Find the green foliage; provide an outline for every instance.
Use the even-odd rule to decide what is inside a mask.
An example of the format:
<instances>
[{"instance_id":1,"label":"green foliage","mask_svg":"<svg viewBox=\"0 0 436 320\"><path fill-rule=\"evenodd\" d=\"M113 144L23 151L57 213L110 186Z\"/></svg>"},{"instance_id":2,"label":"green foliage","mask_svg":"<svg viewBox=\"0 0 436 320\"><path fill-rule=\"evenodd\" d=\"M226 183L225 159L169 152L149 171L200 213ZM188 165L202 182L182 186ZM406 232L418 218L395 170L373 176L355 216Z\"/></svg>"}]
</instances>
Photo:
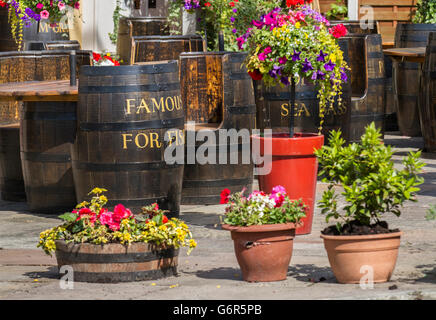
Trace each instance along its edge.
<instances>
[{"instance_id":1,"label":"green foliage","mask_svg":"<svg viewBox=\"0 0 436 320\"><path fill-rule=\"evenodd\" d=\"M405 201L416 201L416 192L420 190L417 186L423 183L424 179L418 175L425 164L419 159L421 152L410 152L402 161L403 169L399 170L394 168L394 163L392 159L393 152L390 146L384 145L381 139L380 130L375 128L375 124L371 123L366 129L364 134L361 138L361 144L353 143L345 146L345 140L341 138L341 131L331 131L328 144L315 152L322 169L319 174L323 178L323 182L329 182L328 188L323 194L322 200L319 201L319 205L322 209L322 214L326 214L326 223L331 218L343 220L338 224L338 230L346 223L355 219L366 226L379 221L384 213L390 212L400 217L400 209ZM339 210L338 205L338 196L333 188L337 185L341 185L345 189L342 193L347 203L345 207Z\"/></svg>"},{"instance_id":2,"label":"green foliage","mask_svg":"<svg viewBox=\"0 0 436 320\"><path fill-rule=\"evenodd\" d=\"M436 220L436 205L431 205L427 212L426 219L429 220Z\"/></svg>"},{"instance_id":3,"label":"green foliage","mask_svg":"<svg viewBox=\"0 0 436 320\"><path fill-rule=\"evenodd\" d=\"M343 0L336 0L336 3L331 3L331 8L326 14L327 19L332 20L339 20L343 19L347 16L348 12L348 8L346 4Z\"/></svg>"},{"instance_id":4,"label":"green foliage","mask_svg":"<svg viewBox=\"0 0 436 320\"><path fill-rule=\"evenodd\" d=\"M420 23L431 24L436 23L436 0L418 0L416 7L417 7L415 15L413 19L412 18L413 23Z\"/></svg>"},{"instance_id":5,"label":"green foliage","mask_svg":"<svg viewBox=\"0 0 436 320\"><path fill-rule=\"evenodd\" d=\"M108 33L108 35L112 43L112 44L116 45L117 44L119 21L122 16L121 11L125 10L121 7L121 0L117 0L116 2L116 6L113 13L113 20L114 26L113 31L112 33Z\"/></svg>"}]
</instances>

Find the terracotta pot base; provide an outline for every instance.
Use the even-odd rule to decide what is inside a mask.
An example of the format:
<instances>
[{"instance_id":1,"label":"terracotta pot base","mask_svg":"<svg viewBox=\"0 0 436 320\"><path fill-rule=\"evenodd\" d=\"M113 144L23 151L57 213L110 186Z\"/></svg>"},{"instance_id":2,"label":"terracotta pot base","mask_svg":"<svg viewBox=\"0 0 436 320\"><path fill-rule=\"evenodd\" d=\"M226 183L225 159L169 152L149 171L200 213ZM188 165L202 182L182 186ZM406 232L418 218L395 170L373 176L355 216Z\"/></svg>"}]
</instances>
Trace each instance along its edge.
<instances>
[{"instance_id":1,"label":"terracotta pot base","mask_svg":"<svg viewBox=\"0 0 436 320\"><path fill-rule=\"evenodd\" d=\"M360 283L361 281L371 279L375 283L386 282L390 280L394 270L398 254L402 232L391 233L372 235L344 236L340 236L320 235L324 240L324 245L326 249L332 270L338 282L346 284Z\"/></svg>"}]
</instances>

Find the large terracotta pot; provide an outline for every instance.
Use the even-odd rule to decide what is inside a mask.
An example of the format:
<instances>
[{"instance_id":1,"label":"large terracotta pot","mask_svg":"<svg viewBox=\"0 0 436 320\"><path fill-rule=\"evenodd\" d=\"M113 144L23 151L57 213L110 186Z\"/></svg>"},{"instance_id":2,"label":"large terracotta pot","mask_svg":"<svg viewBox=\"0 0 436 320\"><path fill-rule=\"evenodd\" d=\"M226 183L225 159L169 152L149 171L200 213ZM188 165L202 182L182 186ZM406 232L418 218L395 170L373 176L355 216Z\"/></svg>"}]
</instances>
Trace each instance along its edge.
<instances>
[{"instance_id":1,"label":"large terracotta pot","mask_svg":"<svg viewBox=\"0 0 436 320\"><path fill-rule=\"evenodd\" d=\"M307 133L296 133L293 138L289 138L288 133L273 133L272 137L263 137L256 135L252 135L252 141L259 140L260 151L261 157L266 155L264 146L266 139L272 140L271 153L272 168L270 173L266 175L258 175L260 189L268 193L272 192L272 188L278 185L284 186L288 194L291 199L302 199L307 206L306 217L302 219L302 226L296 229L296 235L308 234L311 233L316 190L318 163L314 151L322 147L324 143L324 136L322 135Z\"/></svg>"},{"instance_id":2,"label":"large terracotta pot","mask_svg":"<svg viewBox=\"0 0 436 320\"><path fill-rule=\"evenodd\" d=\"M339 283L359 283L363 277L370 277L369 271L371 266L373 271L373 282L377 283L389 281L393 273L396 263L402 232L370 235L341 236L321 235L324 240L325 249L326 249L331 267L336 278Z\"/></svg>"},{"instance_id":3,"label":"large terracotta pot","mask_svg":"<svg viewBox=\"0 0 436 320\"><path fill-rule=\"evenodd\" d=\"M285 224L261 225L243 227L233 226L225 224L221 228L231 231L231 236L234 242L235 253L245 281L252 282L264 282L286 280L288 268L291 259L293 248L293 241L295 234L295 225L291 223Z\"/></svg>"}]
</instances>

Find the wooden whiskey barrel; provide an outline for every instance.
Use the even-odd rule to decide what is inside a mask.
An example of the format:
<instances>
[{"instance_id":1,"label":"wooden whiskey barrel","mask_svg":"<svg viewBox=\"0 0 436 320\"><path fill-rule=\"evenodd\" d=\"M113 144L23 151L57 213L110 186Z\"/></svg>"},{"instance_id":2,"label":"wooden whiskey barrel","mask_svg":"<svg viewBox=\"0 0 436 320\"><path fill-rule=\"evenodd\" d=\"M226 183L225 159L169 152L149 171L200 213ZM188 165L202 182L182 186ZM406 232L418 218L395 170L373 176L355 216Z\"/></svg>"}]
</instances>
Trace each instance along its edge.
<instances>
[{"instance_id":1,"label":"wooden whiskey barrel","mask_svg":"<svg viewBox=\"0 0 436 320\"><path fill-rule=\"evenodd\" d=\"M253 180L253 164L251 160L250 145L250 134L255 122L255 105L252 81L245 68L240 67L246 56L244 53L212 52L181 53L180 58L181 65L182 103L186 111L186 120L194 122L196 126L195 130L187 125L186 130L187 143L186 148L186 161L183 181L182 204L219 204L221 190L227 188L232 192L238 192L245 188L247 193L251 192ZM211 147L206 150L202 142L195 142L192 137L200 131L205 129L214 141L208 141ZM220 134L219 129L235 130L224 132L237 139L228 138L220 140ZM193 154L206 156L205 163L196 161L191 158ZM241 139L235 134L244 131L245 135Z\"/></svg>"},{"instance_id":2,"label":"wooden whiskey barrel","mask_svg":"<svg viewBox=\"0 0 436 320\"><path fill-rule=\"evenodd\" d=\"M420 64L413 62L403 62L393 61L393 85L394 99L397 111L398 124L401 134L407 136L420 136L422 135L419 117L418 103L419 89L419 72ZM395 47L399 48L408 47L419 47L426 46L429 33L436 30L436 24L422 24L400 23L396 27L395 42Z\"/></svg>"},{"instance_id":3,"label":"wooden whiskey barrel","mask_svg":"<svg viewBox=\"0 0 436 320\"><path fill-rule=\"evenodd\" d=\"M68 26L62 25L58 25L55 27L50 27L49 23L43 22L38 23L34 22L28 27L23 27L23 38L22 49L26 47L26 42L41 43L41 50L43 45L48 41L65 40L69 38L69 33ZM4 7L0 7L0 30L3 30L0 34L0 51L14 51L18 50L18 46L13 38L8 20L8 10Z\"/></svg>"},{"instance_id":4,"label":"wooden whiskey barrel","mask_svg":"<svg viewBox=\"0 0 436 320\"><path fill-rule=\"evenodd\" d=\"M59 269L63 266L71 266L74 272L74 281L82 282L101 283L113 283L152 280L170 276L177 275L178 257L179 250L172 248L164 248L145 243L132 243L128 246L116 243L111 243L102 245L98 245L86 243L82 244L66 243L60 240L56 240L56 257Z\"/></svg>"},{"instance_id":5,"label":"wooden whiskey barrel","mask_svg":"<svg viewBox=\"0 0 436 320\"><path fill-rule=\"evenodd\" d=\"M290 113L289 102L290 96L289 87L282 87L278 85L273 87L266 87L262 81L255 81L255 91L257 115L256 120L257 128L261 130L270 129L274 132L289 132L289 117ZM311 81L303 78L296 86L295 128L295 132L306 132L317 133L320 124L319 111L319 100L317 97L318 91ZM321 132L324 136L328 137L331 130L341 129L344 139L348 141L350 128L351 92L350 80L342 85L342 104L340 105L336 102L334 106L328 109L325 115L323 127ZM344 53L345 59L348 59L348 41L340 40L339 44Z\"/></svg>"},{"instance_id":6,"label":"wooden whiskey barrel","mask_svg":"<svg viewBox=\"0 0 436 320\"><path fill-rule=\"evenodd\" d=\"M71 164L70 148L75 136L76 128L76 102L24 102L20 123L21 127L20 134L21 157L28 205L31 211L51 213L61 213L65 210L70 210L75 207L76 201Z\"/></svg>"},{"instance_id":7,"label":"wooden whiskey barrel","mask_svg":"<svg viewBox=\"0 0 436 320\"><path fill-rule=\"evenodd\" d=\"M20 155L20 146L19 123L4 125L0 126L0 187L2 200L11 201L25 201L26 197Z\"/></svg>"},{"instance_id":8,"label":"wooden whiskey barrel","mask_svg":"<svg viewBox=\"0 0 436 320\"><path fill-rule=\"evenodd\" d=\"M425 59L422 69L422 73L420 81L420 90L419 102L420 120L424 142L424 152L436 152L436 32L430 32Z\"/></svg>"},{"instance_id":9,"label":"wooden whiskey barrel","mask_svg":"<svg viewBox=\"0 0 436 320\"><path fill-rule=\"evenodd\" d=\"M167 21L166 17L121 17L119 21L118 37L117 42L117 54L123 64L132 64L133 45L133 37L136 36L165 35L169 35L169 30L167 26Z\"/></svg>"},{"instance_id":10,"label":"wooden whiskey barrel","mask_svg":"<svg viewBox=\"0 0 436 320\"><path fill-rule=\"evenodd\" d=\"M177 61L143 65L112 67L81 67L79 81L79 94L77 127L78 131L73 150L73 170L78 202L82 202L93 187L106 187L109 207L121 203L137 214L143 206L157 202L160 208L170 211L169 216L178 217L179 211L183 172L183 164L167 164L165 160L165 149L168 144L164 139L170 136L175 140L175 145L184 145L183 134L176 129L183 130L184 114L180 97L180 81Z\"/></svg>"},{"instance_id":11,"label":"wooden whiskey barrel","mask_svg":"<svg viewBox=\"0 0 436 320\"><path fill-rule=\"evenodd\" d=\"M131 63L169 60L179 60L179 55L183 52L194 52L203 51L203 39L198 35L173 35L171 36L143 36L133 37L134 48L133 51L134 57Z\"/></svg>"}]
</instances>

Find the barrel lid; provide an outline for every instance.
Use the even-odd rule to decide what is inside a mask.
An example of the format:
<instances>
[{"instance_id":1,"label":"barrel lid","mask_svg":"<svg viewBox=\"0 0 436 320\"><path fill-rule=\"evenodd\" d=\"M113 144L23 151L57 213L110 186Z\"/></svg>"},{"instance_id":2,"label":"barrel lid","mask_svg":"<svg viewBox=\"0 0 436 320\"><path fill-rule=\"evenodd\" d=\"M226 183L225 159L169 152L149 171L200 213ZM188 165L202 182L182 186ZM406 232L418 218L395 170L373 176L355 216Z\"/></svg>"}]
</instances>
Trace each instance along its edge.
<instances>
[{"instance_id":1,"label":"barrel lid","mask_svg":"<svg viewBox=\"0 0 436 320\"><path fill-rule=\"evenodd\" d=\"M87 76L116 75L129 75L148 74L152 74L171 73L179 71L178 66L178 60L171 60L167 61L157 61L150 64L133 65L111 66L80 66L80 74Z\"/></svg>"}]
</instances>

